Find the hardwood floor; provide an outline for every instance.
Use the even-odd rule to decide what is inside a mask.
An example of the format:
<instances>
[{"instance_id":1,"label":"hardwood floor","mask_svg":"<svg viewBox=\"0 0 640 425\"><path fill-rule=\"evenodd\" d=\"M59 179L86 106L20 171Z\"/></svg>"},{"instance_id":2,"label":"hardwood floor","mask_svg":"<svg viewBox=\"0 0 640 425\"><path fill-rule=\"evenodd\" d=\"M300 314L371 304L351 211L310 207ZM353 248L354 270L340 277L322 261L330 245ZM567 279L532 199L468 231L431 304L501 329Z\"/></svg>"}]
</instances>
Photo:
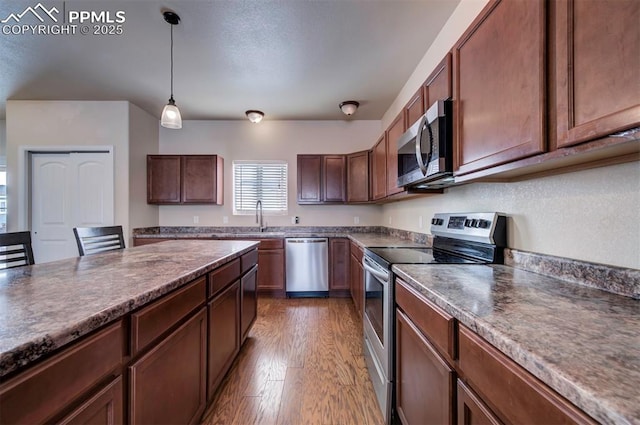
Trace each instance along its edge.
<instances>
[{"instance_id":1,"label":"hardwood floor","mask_svg":"<svg viewBox=\"0 0 640 425\"><path fill-rule=\"evenodd\" d=\"M258 317L241 351L213 401L203 416L202 424L278 424L377 425L383 422L362 353L362 325L350 299L331 298L289 299L260 298L258 302Z\"/></svg>"}]
</instances>

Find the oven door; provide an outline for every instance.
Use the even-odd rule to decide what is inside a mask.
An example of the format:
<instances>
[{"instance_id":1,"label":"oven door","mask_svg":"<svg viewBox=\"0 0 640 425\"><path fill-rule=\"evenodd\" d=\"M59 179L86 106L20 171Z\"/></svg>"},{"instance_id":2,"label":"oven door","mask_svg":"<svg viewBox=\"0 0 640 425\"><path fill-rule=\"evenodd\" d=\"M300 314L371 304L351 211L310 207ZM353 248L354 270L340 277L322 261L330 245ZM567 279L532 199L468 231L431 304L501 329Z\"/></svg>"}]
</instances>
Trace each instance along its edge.
<instances>
[{"instance_id":1,"label":"oven door","mask_svg":"<svg viewBox=\"0 0 640 425\"><path fill-rule=\"evenodd\" d=\"M392 390L392 360L393 340L392 329L393 323L392 319L393 305L391 281L391 273L379 265L373 260L365 255L363 259L365 286L365 301L363 321L364 339L364 353L367 366L381 410L385 419L385 423L390 423Z\"/></svg>"}]
</instances>

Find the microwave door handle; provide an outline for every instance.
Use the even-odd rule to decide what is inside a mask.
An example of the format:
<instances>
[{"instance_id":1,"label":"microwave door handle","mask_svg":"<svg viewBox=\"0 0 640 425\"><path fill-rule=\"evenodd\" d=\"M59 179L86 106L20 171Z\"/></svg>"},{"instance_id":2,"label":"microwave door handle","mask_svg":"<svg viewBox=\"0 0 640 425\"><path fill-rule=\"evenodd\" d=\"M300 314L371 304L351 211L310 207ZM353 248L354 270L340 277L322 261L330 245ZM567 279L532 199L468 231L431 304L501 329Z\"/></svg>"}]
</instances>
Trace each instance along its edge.
<instances>
[{"instance_id":1,"label":"microwave door handle","mask_svg":"<svg viewBox=\"0 0 640 425\"><path fill-rule=\"evenodd\" d=\"M427 168L422 159L421 142L423 130L425 126L427 120L426 116L422 115L418 128L417 134L415 140L415 150L417 162L423 175L426 176L427 172ZM428 155L430 154L431 145L429 142L429 151L425 153Z\"/></svg>"}]
</instances>

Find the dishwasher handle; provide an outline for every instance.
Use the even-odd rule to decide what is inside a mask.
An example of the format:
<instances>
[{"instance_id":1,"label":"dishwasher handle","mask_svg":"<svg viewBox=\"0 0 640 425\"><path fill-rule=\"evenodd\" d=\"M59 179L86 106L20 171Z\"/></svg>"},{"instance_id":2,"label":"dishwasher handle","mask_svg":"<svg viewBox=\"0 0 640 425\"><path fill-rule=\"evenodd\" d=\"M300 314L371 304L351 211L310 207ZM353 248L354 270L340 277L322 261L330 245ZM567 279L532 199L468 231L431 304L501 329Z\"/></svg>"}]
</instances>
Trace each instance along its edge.
<instances>
[{"instance_id":1,"label":"dishwasher handle","mask_svg":"<svg viewBox=\"0 0 640 425\"><path fill-rule=\"evenodd\" d=\"M286 243L328 243L328 239L286 239Z\"/></svg>"}]
</instances>

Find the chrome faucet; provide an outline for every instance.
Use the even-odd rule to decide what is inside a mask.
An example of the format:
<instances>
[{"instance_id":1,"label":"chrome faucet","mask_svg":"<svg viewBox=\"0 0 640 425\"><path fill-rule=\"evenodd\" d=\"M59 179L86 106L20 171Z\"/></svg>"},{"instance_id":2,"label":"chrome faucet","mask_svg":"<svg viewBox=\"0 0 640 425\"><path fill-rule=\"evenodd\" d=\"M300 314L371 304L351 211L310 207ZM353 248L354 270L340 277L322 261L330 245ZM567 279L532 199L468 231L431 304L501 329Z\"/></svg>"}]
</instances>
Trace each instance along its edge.
<instances>
[{"instance_id":1,"label":"chrome faucet","mask_svg":"<svg viewBox=\"0 0 640 425\"><path fill-rule=\"evenodd\" d=\"M262 204L261 200L258 200L256 204L256 223L259 224L259 231L263 233L266 228L263 223L263 215Z\"/></svg>"}]
</instances>

